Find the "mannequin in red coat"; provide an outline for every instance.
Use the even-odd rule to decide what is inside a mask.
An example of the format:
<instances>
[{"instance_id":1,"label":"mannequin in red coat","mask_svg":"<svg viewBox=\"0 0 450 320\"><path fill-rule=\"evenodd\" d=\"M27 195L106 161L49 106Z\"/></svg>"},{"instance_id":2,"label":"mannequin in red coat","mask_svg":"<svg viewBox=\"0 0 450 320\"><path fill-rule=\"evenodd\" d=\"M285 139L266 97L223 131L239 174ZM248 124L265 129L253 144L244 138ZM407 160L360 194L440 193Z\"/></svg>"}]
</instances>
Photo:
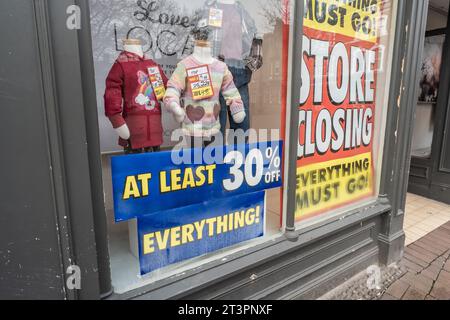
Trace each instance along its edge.
<instances>
[{"instance_id":1,"label":"mannequin in red coat","mask_svg":"<svg viewBox=\"0 0 450 320\"><path fill-rule=\"evenodd\" d=\"M105 113L119 136L119 145L125 148L126 153L137 153L158 151L163 142L163 134L161 104L167 82L167 78L160 66L152 60L145 57L140 40L127 38L124 42L124 49L115 62L106 79L105 102Z\"/></svg>"}]
</instances>

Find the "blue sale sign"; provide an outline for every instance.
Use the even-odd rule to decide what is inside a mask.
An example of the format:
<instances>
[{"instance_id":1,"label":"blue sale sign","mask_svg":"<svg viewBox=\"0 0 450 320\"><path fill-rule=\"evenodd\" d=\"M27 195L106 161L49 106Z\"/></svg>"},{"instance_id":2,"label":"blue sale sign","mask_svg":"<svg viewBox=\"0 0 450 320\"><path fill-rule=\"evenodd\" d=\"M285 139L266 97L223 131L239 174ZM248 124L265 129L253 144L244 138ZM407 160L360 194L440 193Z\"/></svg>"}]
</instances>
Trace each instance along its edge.
<instances>
[{"instance_id":1,"label":"blue sale sign","mask_svg":"<svg viewBox=\"0 0 450 320\"><path fill-rule=\"evenodd\" d=\"M282 183L281 167L282 141L256 143L247 145L209 147L194 149L181 149L174 151L112 157L112 172L115 216L116 222L142 217L153 213L197 204L207 201L227 198L239 195L275 188L281 187Z\"/></svg>"},{"instance_id":2,"label":"blue sale sign","mask_svg":"<svg viewBox=\"0 0 450 320\"><path fill-rule=\"evenodd\" d=\"M169 265L216 251L242 242L264 236L265 209L264 205L265 191L231 197L227 199L215 200L176 209L168 210L163 213L152 214L138 218L139 251L141 274L143 275Z\"/></svg>"}]
</instances>

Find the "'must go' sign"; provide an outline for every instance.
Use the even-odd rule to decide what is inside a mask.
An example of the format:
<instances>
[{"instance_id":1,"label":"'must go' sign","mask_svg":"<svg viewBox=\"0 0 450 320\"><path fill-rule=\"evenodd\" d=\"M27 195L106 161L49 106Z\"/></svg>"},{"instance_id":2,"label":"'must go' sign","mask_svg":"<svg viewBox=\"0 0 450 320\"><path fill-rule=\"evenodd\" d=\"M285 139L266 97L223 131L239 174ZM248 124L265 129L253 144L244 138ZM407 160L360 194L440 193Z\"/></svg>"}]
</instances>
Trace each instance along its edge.
<instances>
[{"instance_id":1,"label":"'must go' sign","mask_svg":"<svg viewBox=\"0 0 450 320\"><path fill-rule=\"evenodd\" d=\"M299 130L297 174L296 217L300 220L333 208L373 195L374 186L373 145L377 81L380 51L379 38L383 23L383 0L348 1L322 0L305 0L303 43L299 115Z\"/></svg>"}]
</instances>

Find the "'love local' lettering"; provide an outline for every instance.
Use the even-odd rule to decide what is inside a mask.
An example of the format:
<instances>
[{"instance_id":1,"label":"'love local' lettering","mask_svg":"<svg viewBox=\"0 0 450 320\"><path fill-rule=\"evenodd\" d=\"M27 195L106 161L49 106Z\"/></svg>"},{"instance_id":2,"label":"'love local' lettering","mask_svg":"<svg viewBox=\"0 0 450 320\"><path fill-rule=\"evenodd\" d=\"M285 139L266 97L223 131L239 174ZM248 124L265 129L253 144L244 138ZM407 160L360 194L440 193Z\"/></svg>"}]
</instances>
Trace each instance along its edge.
<instances>
[{"instance_id":1,"label":"'love local' lettering","mask_svg":"<svg viewBox=\"0 0 450 320\"><path fill-rule=\"evenodd\" d=\"M158 23L164 25L176 26L177 25L185 28L189 28L195 26L196 20L186 16L177 15L172 13L159 12L160 8L157 1L148 2L145 0L138 0L136 4L142 10L136 10L134 14L137 20L142 21L148 20L153 23Z\"/></svg>"}]
</instances>

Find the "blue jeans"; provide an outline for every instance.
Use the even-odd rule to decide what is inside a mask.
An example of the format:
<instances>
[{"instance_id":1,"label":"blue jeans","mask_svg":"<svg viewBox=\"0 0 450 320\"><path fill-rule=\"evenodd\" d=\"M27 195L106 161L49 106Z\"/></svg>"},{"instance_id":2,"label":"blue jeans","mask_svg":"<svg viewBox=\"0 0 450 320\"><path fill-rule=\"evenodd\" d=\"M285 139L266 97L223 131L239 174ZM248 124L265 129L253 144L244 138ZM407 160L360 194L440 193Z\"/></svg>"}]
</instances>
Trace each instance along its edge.
<instances>
[{"instance_id":1,"label":"blue jeans","mask_svg":"<svg viewBox=\"0 0 450 320\"><path fill-rule=\"evenodd\" d=\"M250 113L249 108L250 104L249 97L249 88L248 86L252 76L252 72L247 68L240 69L232 67L228 67L233 76L234 82L241 96L246 114L246 118L243 122L239 124L235 123L233 119L230 111L222 95L220 95L220 100L221 108L220 117L221 131L223 136L225 137L226 127L228 118L230 122L230 129L235 130L241 129L245 132L250 129Z\"/></svg>"}]
</instances>

